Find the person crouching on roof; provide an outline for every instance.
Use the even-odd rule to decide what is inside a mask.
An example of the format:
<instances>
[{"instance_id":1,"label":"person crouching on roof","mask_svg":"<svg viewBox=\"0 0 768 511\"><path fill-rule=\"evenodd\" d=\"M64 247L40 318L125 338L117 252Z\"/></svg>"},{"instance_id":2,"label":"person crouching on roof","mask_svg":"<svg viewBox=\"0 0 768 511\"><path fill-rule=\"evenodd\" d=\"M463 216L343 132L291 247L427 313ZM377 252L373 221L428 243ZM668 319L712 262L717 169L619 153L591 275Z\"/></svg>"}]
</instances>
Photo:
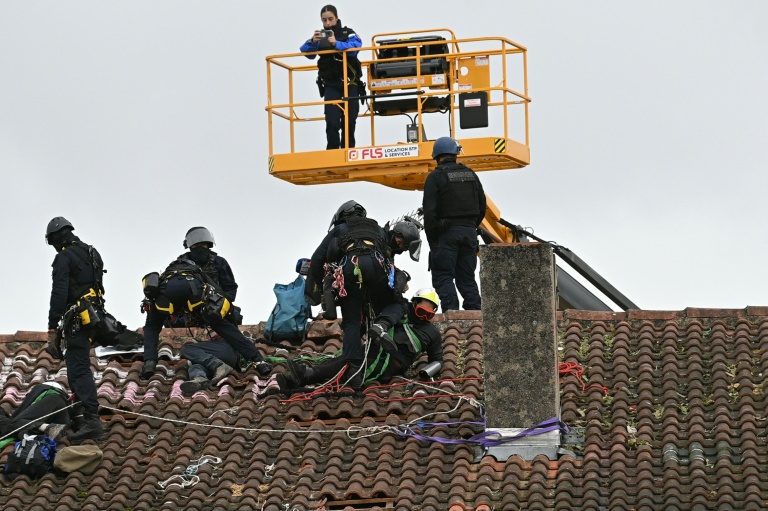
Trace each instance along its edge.
<instances>
[{"instance_id":1,"label":"person crouching on roof","mask_svg":"<svg viewBox=\"0 0 768 511\"><path fill-rule=\"evenodd\" d=\"M404 299L385 308L381 315L376 318L377 324L388 326L387 330L377 335L373 335L367 357L368 367L366 381L376 380L387 384L394 376L403 376L423 352L428 356L428 365L422 370L430 377L436 376L442 366L443 359L442 338L439 330L431 321L439 305L439 298L433 288L423 288L415 293L409 303ZM346 362L342 356L325 361L317 366L308 366L288 360L289 374L277 374L277 380L282 393L290 393L296 389L311 384L319 384L330 381L343 370Z\"/></svg>"},{"instance_id":2,"label":"person crouching on roof","mask_svg":"<svg viewBox=\"0 0 768 511\"><path fill-rule=\"evenodd\" d=\"M318 305L321 301L322 285L325 273L332 273L335 277L338 300L342 315L343 345L344 358L349 364L347 371L347 385L356 390L362 389L364 357L362 342L362 324L369 303L375 313L380 313L385 306L395 303L407 287L407 274L394 267L394 256L414 248L419 242L419 230L412 222L406 221L397 222L392 228L385 230L373 219L358 215L348 215L345 220L332 228L312 255L306 286L306 299L309 304Z\"/></svg>"},{"instance_id":3,"label":"person crouching on roof","mask_svg":"<svg viewBox=\"0 0 768 511\"><path fill-rule=\"evenodd\" d=\"M206 227L192 227L186 234L183 245L190 250L183 254L170 264L162 274L148 274L145 278L145 309L147 316L144 331L145 342L144 351L145 362L140 375L142 379L148 379L156 372L159 334L166 320L173 314L185 313L195 324L209 328L217 335L208 341L184 345L179 355L190 362L188 373L190 379L181 385L182 393L187 397L218 383L233 371L238 364L238 355L255 362L256 371L263 376L268 375L272 368L255 345L242 334L237 325L241 321L232 303L235 299L238 286L228 262L211 249L215 243L212 233ZM156 276L156 286L147 286L147 282L151 282L152 275Z\"/></svg>"}]
</instances>

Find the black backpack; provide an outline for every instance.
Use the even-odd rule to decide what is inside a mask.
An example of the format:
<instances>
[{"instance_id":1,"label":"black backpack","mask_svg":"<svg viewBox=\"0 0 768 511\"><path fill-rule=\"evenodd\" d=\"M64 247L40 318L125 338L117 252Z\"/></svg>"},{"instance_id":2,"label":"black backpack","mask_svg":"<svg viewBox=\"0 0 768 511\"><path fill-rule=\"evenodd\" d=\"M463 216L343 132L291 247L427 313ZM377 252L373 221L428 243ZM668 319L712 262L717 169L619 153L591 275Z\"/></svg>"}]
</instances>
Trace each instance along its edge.
<instances>
[{"instance_id":1,"label":"black backpack","mask_svg":"<svg viewBox=\"0 0 768 511\"><path fill-rule=\"evenodd\" d=\"M41 435L35 436L25 435L24 438L16 443L14 449L9 455L5 468L5 473L12 476L19 475L26 475L34 479L41 477L52 470L57 448L57 443L49 437Z\"/></svg>"}]
</instances>

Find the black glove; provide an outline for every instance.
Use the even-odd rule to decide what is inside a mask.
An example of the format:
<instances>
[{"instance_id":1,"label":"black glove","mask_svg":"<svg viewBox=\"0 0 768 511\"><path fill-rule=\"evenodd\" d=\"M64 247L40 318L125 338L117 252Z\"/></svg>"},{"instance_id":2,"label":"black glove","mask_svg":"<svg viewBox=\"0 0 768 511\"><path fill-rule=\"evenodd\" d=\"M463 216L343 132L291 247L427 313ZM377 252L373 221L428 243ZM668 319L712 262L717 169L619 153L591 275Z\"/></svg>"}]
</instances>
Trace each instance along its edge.
<instances>
[{"instance_id":1,"label":"black glove","mask_svg":"<svg viewBox=\"0 0 768 511\"><path fill-rule=\"evenodd\" d=\"M411 276L405 270L396 269L394 279L394 291L400 294L404 293L407 289L407 283L411 280Z\"/></svg>"},{"instance_id":2,"label":"black glove","mask_svg":"<svg viewBox=\"0 0 768 511\"><path fill-rule=\"evenodd\" d=\"M60 338L57 330L49 330L47 340L48 344L45 351L49 353L51 357L57 360L61 360L63 357L60 348Z\"/></svg>"},{"instance_id":3,"label":"black glove","mask_svg":"<svg viewBox=\"0 0 768 511\"><path fill-rule=\"evenodd\" d=\"M146 360L140 372L140 379L145 380L151 378L155 373L157 364L157 360Z\"/></svg>"},{"instance_id":4,"label":"black glove","mask_svg":"<svg viewBox=\"0 0 768 511\"><path fill-rule=\"evenodd\" d=\"M305 287L305 298L308 303L313 306L316 306L320 304L322 297L322 291L320 287L311 272L306 278Z\"/></svg>"},{"instance_id":5,"label":"black glove","mask_svg":"<svg viewBox=\"0 0 768 511\"><path fill-rule=\"evenodd\" d=\"M255 361L254 366L259 375L264 376L268 376L272 372L273 368L272 364L271 364L265 360Z\"/></svg>"},{"instance_id":6,"label":"black glove","mask_svg":"<svg viewBox=\"0 0 768 511\"><path fill-rule=\"evenodd\" d=\"M360 99L361 105L365 105L366 103L366 98L367 94L366 87L366 83L361 80L359 83L359 87L358 92Z\"/></svg>"}]
</instances>

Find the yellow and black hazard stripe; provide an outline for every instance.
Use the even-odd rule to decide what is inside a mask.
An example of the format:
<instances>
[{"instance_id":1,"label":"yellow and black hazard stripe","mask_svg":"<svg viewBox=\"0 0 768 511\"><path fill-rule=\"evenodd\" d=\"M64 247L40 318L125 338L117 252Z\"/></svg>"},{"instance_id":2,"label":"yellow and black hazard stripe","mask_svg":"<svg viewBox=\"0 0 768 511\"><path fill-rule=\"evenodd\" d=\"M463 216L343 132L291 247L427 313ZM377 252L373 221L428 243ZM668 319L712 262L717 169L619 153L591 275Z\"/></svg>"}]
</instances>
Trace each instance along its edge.
<instances>
[{"instance_id":1,"label":"yellow and black hazard stripe","mask_svg":"<svg viewBox=\"0 0 768 511\"><path fill-rule=\"evenodd\" d=\"M272 172L274 169L274 157L269 157L268 160L268 166L269 172Z\"/></svg>"},{"instance_id":2,"label":"yellow and black hazard stripe","mask_svg":"<svg viewBox=\"0 0 768 511\"><path fill-rule=\"evenodd\" d=\"M494 152L497 153L506 153L506 139L504 138L495 138L494 141Z\"/></svg>"}]
</instances>

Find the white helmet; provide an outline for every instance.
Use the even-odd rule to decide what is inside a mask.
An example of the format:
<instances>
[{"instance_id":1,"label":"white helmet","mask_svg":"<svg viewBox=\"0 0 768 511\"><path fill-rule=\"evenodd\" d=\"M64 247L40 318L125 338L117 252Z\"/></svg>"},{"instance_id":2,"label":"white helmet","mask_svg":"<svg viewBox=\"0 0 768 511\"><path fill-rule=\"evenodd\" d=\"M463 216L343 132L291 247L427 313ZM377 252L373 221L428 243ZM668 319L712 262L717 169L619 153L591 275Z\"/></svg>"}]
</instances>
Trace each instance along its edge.
<instances>
[{"instance_id":1,"label":"white helmet","mask_svg":"<svg viewBox=\"0 0 768 511\"><path fill-rule=\"evenodd\" d=\"M215 243L212 233L206 228L201 226L191 228L187 232L183 244L183 248L190 248L199 243L209 243L212 247Z\"/></svg>"},{"instance_id":2,"label":"white helmet","mask_svg":"<svg viewBox=\"0 0 768 511\"><path fill-rule=\"evenodd\" d=\"M412 301L417 301L415 300L422 299L427 300L434 304L436 309L438 308L440 303L439 298L434 288L430 287L426 287L418 290L412 297Z\"/></svg>"}]
</instances>

